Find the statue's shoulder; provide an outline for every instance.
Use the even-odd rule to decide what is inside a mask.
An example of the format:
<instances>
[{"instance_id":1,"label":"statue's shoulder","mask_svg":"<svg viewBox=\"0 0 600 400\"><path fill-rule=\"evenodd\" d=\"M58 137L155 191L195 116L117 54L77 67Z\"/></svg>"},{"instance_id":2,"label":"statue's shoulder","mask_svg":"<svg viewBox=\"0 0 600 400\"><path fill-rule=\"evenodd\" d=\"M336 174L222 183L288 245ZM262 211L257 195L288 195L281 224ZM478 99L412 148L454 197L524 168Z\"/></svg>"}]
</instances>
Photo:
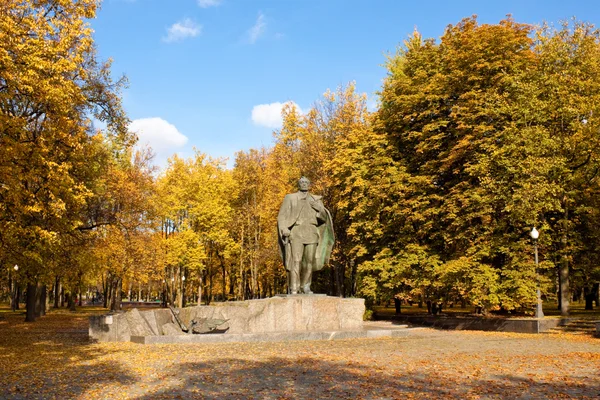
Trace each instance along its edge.
<instances>
[{"instance_id":1,"label":"statue's shoulder","mask_svg":"<svg viewBox=\"0 0 600 400\"><path fill-rule=\"evenodd\" d=\"M283 203L291 203L296 196L295 192L290 194L286 194L283 200Z\"/></svg>"},{"instance_id":2,"label":"statue's shoulder","mask_svg":"<svg viewBox=\"0 0 600 400\"><path fill-rule=\"evenodd\" d=\"M315 201L319 201L322 200L323 196L319 195L311 194Z\"/></svg>"}]
</instances>

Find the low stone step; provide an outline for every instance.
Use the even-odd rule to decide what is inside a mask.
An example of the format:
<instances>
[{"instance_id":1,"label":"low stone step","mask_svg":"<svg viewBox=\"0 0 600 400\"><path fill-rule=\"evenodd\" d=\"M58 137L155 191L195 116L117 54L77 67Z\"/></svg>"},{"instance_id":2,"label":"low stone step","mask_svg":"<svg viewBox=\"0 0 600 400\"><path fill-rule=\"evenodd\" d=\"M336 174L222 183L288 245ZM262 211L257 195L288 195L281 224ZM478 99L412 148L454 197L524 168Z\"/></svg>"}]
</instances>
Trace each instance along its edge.
<instances>
[{"instance_id":1,"label":"low stone step","mask_svg":"<svg viewBox=\"0 0 600 400\"><path fill-rule=\"evenodd\" d=\"M591 333L595 332L595 329L593 328L572 327L566 327L562 326L564 327L558 327L550 329L551 332L555 332L556 333L560 332L581 333Z\"/></svg>"},{"instance_id":2,"label":"low stone step","mask_svg":"<svg viewBox=\"0 0 600 400\"><path fill-rule=\"evenodd\" d=\"M305 340L326 340L357 339L362 338L366 339L389 338L405 337L409 335L412 329L411 328L389 329L374 329L367 328L363 329L334 331L292 332L280 332L233 334L189 334L173 336L131 336L130 341L139 344L153 344L220 343L243 342L273 342Z\"/></svg>"},{"instance_id":3,"label":"low stone step","mask_svg":"<svg viewBox=\"0 0 600 400\"><path fill-rule=\"evenodd\" d=\"M565 327L577 327L590 328L594 328L595 326L595 324L593 323L591 324L570 324L560 325L558 326Z\"/></svg>"},{"instance_id":4,"label":"low stone step","mask_svg":"<svg viewBox=\"0 0 600 400\"><path fill-rule=\"evenodd\" d=\"M594 328L580 327L560 327L562 328L557 328L558 330L569 331L590 331L590 332L595 330Z\"/></svg>"},{"instance_id":5,"label":"low stone step","mask_svg":"<svg viewBox=\"0 0 600 400\"><path fill-rule=\"evenodd\" d=\"M565 325L582 325L591 326L595 325L596 321L590 320L578 320L574 321L568 321L562 324Z\"/></svg>"}]
</instances>

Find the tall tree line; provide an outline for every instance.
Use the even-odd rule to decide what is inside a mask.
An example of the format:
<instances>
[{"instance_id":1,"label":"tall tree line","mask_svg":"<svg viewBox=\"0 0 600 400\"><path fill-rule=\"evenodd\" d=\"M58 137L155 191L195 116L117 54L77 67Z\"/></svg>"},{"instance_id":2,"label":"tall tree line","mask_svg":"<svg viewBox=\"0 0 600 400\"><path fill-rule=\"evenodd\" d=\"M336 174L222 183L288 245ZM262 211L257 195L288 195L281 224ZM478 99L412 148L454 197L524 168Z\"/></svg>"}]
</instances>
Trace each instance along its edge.
<instances>
[{"instance_id":1,"label":"tall tree line","mask_svg":"<svg viewBox=\"0 0 600 400\"><path fill-rule=\"evenodd\" d=\"M600 130L600 33L592 26L574 20L557 27L535 27L506 19L497 24L480 24L474 16L447 27L439 41L424 38L416 31L386 61L387 72L376 109L369 112L366 96L357 93L354 82L324 94L306 113L289 104L283 108L283 126L274 132L274 146L237 152L234 168L197 150L189 159L173 156L161 173L151 167L151 150L134 151L135 135L127 131L128 119L121 107L119 91L126 81L112 82L109 63L97 61L87 19L94 17L99 1L7 1L0 6L0 244L3 281L15 291L14 281L26 286L28 321L42 313L46 287L51 287L55 307L66 301L73 308L84 292L101 294L105 306L118 311L123 295L132 300L161 299L164 304L181 305L268 297L288 290L277 244L276 216L284 195L296 190L299 176L308 176L332 215L337 241L330 265L315 277L314 290L336 296L365 296L369 302L387 301L394 297L408 301L473 304L485 312L533 307L538 274L545 299L557 298L565 315L573 296L598 297ZM529 231L535 226L541 231L539 271L534 264ZM96 131L91 117L107 126Z\"/></svg>"}]
</instances>

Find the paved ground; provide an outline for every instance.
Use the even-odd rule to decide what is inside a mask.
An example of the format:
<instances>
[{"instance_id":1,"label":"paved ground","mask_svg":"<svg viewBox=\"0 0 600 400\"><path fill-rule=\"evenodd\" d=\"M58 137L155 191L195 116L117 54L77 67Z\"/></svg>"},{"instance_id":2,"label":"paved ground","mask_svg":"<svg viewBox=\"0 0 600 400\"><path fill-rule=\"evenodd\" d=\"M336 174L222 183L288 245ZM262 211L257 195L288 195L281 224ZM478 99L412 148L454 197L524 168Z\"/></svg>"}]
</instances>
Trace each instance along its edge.
<instances>
[{"instance_id":1,"label":"paved ground","mask_svg":"<svg viewBox=\"0 0 600 400\"><path fill-rule=\"evenodd\" d=\"M272 399L397 399L402 398L483 399L600 398L600 340L590 336L566 334L536 335L415 329L407 338L299 342L172 345L89 344L86 331L87 316L64 313L48 315L34 324L23 324L21 316L9 316L0 322L0 399L44 398L83 398L145 399L168 398Z\"/></svg>"}]
</instances>

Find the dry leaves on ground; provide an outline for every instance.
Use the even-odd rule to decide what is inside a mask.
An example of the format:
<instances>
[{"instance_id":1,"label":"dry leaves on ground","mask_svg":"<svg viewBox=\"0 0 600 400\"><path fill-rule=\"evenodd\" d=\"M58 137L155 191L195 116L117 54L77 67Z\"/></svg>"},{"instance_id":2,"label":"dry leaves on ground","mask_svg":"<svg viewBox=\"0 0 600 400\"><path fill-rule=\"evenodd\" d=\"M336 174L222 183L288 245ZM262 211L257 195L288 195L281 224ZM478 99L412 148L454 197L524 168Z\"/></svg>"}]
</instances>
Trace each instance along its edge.
<instances>
[{"instance_id":1,"label":"dry leaves on ground","mask_svg":"<svg viewBox=\"0 0 600 400\"><path fill-rule=\"evenodd\" d=\"M600 339L578 335L535 335L506 333L441 331L426 329L413 330L407 338L300 342L169 345L139 345L128 343L89 343L87 336L87 316L82 314L52 313L32 324L24 324L22 316L10 315L0 323L0 374L4 384L0 386L0 398L97 398L128 399L180 398L271 399L344 399L448 398L463 399L510 398L598 398L600 394Z\"/></svg>"}]
</instances>

